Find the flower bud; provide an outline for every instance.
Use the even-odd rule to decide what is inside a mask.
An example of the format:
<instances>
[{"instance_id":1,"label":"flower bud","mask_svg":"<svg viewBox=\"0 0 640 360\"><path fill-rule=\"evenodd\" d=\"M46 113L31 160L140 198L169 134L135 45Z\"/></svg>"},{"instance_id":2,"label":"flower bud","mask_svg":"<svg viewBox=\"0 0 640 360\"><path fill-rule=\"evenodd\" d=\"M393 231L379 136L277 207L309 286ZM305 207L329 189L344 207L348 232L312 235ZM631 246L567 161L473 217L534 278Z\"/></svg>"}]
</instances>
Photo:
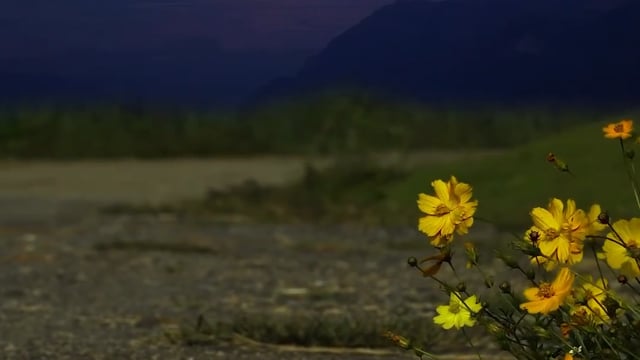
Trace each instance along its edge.
<instances>
[{"instance_id":1,"label":"flower bud","mask_svg":"<svg viewBox=\"0 0 640 360\"><path fill-rule=\"evenodd\" d=\"M623 276L622 274L617 277L617 281L621 284L627 284L628 280L628 279L624 274Z\"/></svg>"},{"instance_id":2,"label":"flower bud","mask_svg":"<svg viewBox=\"0 0 640 360\"><path fill-rule=\"evenodd\" d=\"M406 338L396 334L390 331L386 331L383 336L388 339L392 342L397 346L404 349L409 349L411 348L411 344L410 340Z\"/></svg>"},{"instance_id":3,"label":"flower bud","mask_svg":"<svg viewBox=\"0 0 640 360\"><path fill-rule=\"evenodd\" d=\"M504 335L504 329L499 324L495 322L490 322L492 323L487 324L486 328L488 332L492 335L496 337L500 337Z\"/></svg>"},{"instance_id":4,"label":"flower bud","mask_svg":"<svg viewBox=\"0 0 640 360\"><path fill-rule=\"evenodd\" d=\"M478 261L479 257L476 251L474 244L470 242L466 242L464 245L465 249L465 253L467 258L467 263L465 267L470 268L478 264Z\"/></svg>"},{"instance_id":5,"label":"flower bud","mask_svg":"<svg viewBox=\"0 0 640 360\"><path fill-rule=\"evenodd\" d=\"M597 219L599 223L604 224L606 225L610 223L610 218L607 212L605 210L598 215Z\"/></svg>"},{"instance_id":6,"label":"flower bud","mask_svg":"<svg viewBox=\"0 0 640 360\"><path fill-rule=\"evenodd\" d=\"M535 271L533 269L529 269L525 271L526 276L528 280L532 280L531 281L535 279Z\"/></svg>"},{"instance_id":7,"label":"flower bud","mask_svg":"<svg viewBox=\"0 0 640 360\"><path fill-rule=\"evenodd\" d=\"M505 281L506 282L502 282L499 287L502 292L502 293L509 294L511 291L511 287L509 282Z\"/></svg>"},{"instance_id":8,"label":"flower bud","mask_svg":"<svg viewBox=\"0 0 640 360\"><path fill-rule=\"evenodd\" d=\"M407 261L407 262L410 267L416 267L418 266L418 262L417 258L413 257L409 257Z\"/></svg>"},{"instance_id":9,"label":"flower bud","mask_svg":"<svg viewBox=\"0 0 640 360\"><path fill-rule=\"evenodd\" d=\"M625 157L631 160L635 157L635 151L632 149L625 151Z\"/></svg>"}]
</instances>

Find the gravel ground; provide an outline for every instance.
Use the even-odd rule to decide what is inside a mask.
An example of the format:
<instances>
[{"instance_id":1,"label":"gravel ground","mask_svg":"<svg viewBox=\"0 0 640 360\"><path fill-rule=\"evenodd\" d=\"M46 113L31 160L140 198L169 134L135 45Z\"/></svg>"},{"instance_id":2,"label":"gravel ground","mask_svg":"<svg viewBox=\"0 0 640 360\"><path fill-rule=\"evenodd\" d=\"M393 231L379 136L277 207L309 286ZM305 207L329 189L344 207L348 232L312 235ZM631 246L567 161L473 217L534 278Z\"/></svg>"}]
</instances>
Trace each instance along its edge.
<instances>
[{"instance_id":1,"label":"gravel ground","mask_svg":"<svg viewBox=\"0 0 640 360\"><path fill-rule=\"evenodd\" d=\"M422 336L443 359L466 359L471 352L451 333L429 333L435 305L446 301L446 296L405 263L408 256L424 257L432 254L425 239L413 228L365 228L353 225L334 226L236 223L213 219L184 219L171 216L105 215L98 210L112 196L119 202L140 190L145 178L139 174L130 179L131 187L87 175L75 194L71 185L63 182L70 170L67 165L43 164L39 171L4 176L0 193L0 359L332 359L415 358L393 347L354 348L360 341L384 343L380 335L385 320L413 319L413 326L424 324ZM479 227L474 237L490 243L498 237L491 229ZM169 181L167 186L188 187L194 195L198 186ZM488 345L482 345L488 359L501 357ZM100 164L89 164L86 169L74 168L73 173L89 172ZM354 329L334 325L347 319ZM148 183L159 174L152 172L145 175ZM147 200L149 193L129 198ZM188 192L184 189L177 189L172 197ZM344 331L330 339L330 331ZM294 326L283 330L282 323ZM255 170L249 165L245 175ZM409 325L397 325L401 330Z\"/></svg>"},{"instance_id":2,"label":"gravel ground","mask_svg":"<svg viewBox=\"0 0 640 360\"><path fill-rule=\"evenodd\" d=\"M228 336L213 336L197 346L185 346L183 329L195 324L199 314L213 324L232 324L257 335L264 331L275 331L269 321L279 319L308 328L308 322L348 318L371 319L392 315L422 320L429 327L435 303L445 301L444 294L406 265L406 257L425 254L427 247L420 249L424 241L413 229L365 229L353 226L320 227L308 225L219 224L153 217L107 216L94 215L78 221L54 224L4 225L2 231L0 279L0 349L6 359L196 359L223 358L360 359L385 356L397 358L403 355L398 349L387 349L368 352L349 350L261 345L252 340ZM436 349L442 353L454 351L462 343L447 344Z\"/></svg>"}]
</instances>

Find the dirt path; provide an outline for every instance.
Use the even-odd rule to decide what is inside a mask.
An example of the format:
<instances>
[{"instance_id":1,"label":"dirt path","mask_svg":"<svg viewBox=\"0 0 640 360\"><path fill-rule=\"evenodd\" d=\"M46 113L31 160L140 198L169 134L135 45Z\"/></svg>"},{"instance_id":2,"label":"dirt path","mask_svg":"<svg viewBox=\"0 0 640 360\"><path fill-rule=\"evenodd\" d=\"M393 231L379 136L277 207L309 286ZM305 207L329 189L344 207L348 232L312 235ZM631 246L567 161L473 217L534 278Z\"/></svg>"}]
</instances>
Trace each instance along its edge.
<instances>
[{"instance_id":1,"label":"dirt path","mask_svg":"<svg viewBox=\"0 0 640 360\"><path fill-rule=\"evenodd\" d=\"M149 161L125 160L56 162L0 162L0 198L34 198L52 200L65 200L111 202L146 202L150 203L182 200L201 196L210 188L223 188L251 179L266 185L276 185L290 182L302 176L307 162L320 167L328 165L331 161L325 158L309 159L298 157L259 157L255 158L220 159L180 159ZM437 152L430 151L403 156L398 154L379 155L374 158L382 164L394 164L410 167L462 159L476 159L500 153L496 151L479 151L471 153Z\"/></svg>"},{"instance_id":2,"label":"dirt path","mask_svg":"<svg viewBox=\"0 0 640 360\"><path fill-rule=\"evenodd\" d=\"M111 202L162 201L201 195L210 186L227 186L253 177L273 184L290 181L303 172L304 160L303 159L192 160L144 162L4 163L0 170L0 359L331 359L414 358L393 348L355 349L349 347L384 344L379 335L385 328L414 329L414 335L427 340L434 352L464 353L464 342L451 340L451 335L429 330L435 302L443 301L435 287L406 267L407 256L424 256L424 240L413 228L362 228L355 226L335 226L214 223L175 218L100 214L96 206ZM496 239L488 229L480 229L482 238ZM195 326L199 315L203 315L207 327ZM465 359L462 354L447 358ZM349 348L338 346L343 341Z\"/></svg>"}]
</instances>

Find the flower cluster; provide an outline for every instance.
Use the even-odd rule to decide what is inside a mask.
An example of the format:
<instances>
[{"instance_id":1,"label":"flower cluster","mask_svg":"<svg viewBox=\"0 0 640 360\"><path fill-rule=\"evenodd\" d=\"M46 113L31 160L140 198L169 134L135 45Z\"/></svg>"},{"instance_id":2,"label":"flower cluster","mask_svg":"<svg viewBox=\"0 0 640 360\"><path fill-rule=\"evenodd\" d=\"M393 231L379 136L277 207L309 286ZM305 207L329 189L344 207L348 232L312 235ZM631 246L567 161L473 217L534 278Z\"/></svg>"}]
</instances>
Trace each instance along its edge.
<instances>
[{"instance_id":1,"label":"flower cluster","mask_svg":"<svg viewBox=\"0 0 640 360\"><path fill-rule=\"evenodd\" d=\"M587 236L594 235L606 227L597 220L602 210L598 204L592 205L588 214L583 209L577 209L574 200L568 199L565 206L561 200L553 198L549 203L546 209L541 207L534 208L530 214L534 225L525 233L525 239L531 242L533 246L539 248L540 256L533 257L532 261L539 264L544 264L548 270L552 269L557 265L571 265L581 262L583 255L583 243Z\"/></svg>"},{"instance_id":2,"label":"flower cluster","mask_svg":"<svg viewBox=\"0 0 640 360\"><path fill-rule=\"evenodd\" d=\"M466 235L473 225L478 201L473 199L473 188L452 175L448 181L438 180L431 182L432 194L419 193L417 203L419 210L423 213L418 222L418 230L425 234L437 253L420 261L411 257L408 264L420 270L423 275L436 281L448 294L448 304L436 306L433 322L447 330L461 330L481 324L497 340L501 347L519 358L529 359L552 358L576 359L589 358L637 358L634 346L640 346L640 303L626 302L622 296L624 286L640 295L628 279L636 279L640 284L640 218L622 219L613 222L599 204L592 204L586 210L579 208L575 200L551 198L546 206L534 207L530 212L531 226L513 240L511 248L528 260L522 263L510 254L496 253L507 267L523 275L522 283L516 284L513 279L503 282L495 289L503 302L498 305L494 296L470 292L463 281L455 286L438 277L443 264L448 264L458 280L459 276L452 262L455 246L463 246L466 259L466 267L485 277L484 288L494 290L494 279L480 265L481 252L470 242L461 243L454 239L455 235ZM625 149L625 141L633 136L633 122L629 119L603 126L604 138L619 140L637 204L640 210L640 188L635 180L635 167L631 164L633 153ZM546 159L560 170L571 174L567 164L550 152ZM421 356L429 353L412 345L408 340L395 336L397 344L401 338L404 349L413 349ZM614 289L602 270L609 267L620 289ZM593 256L588 263L585 259L585 254L590 249ZM431 266L425 269L420 264L432 262ZM513 291L516 286L522 290Z\"/></svg>"}]
</instances>

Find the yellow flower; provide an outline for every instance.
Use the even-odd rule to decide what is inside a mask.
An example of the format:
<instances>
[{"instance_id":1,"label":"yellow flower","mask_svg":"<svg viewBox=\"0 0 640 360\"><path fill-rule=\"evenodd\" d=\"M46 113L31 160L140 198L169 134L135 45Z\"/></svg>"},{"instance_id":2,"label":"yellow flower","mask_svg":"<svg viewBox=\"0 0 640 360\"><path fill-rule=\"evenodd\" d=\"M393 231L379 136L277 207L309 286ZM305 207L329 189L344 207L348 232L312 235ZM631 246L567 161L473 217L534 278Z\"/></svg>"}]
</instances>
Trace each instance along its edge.
<instances>
[{"instance_id":1,"label":"yellow flower","mask_svg":"<svg viewBox=\"0 0 640 360\"><path fill-rule=\"evenodd\" d=\"M599 204L593 204L590 209L587 215L589 220L589 230L587 231L587 235L591 235L596 234L604 230L607 226L599 221L599 216L602 212L601 208Z\"/></svg>"},{"instance_id":2,"label":"yellow flower","mask_svg":"<svg viewBox=\"0 0 640 360\"><path fill-rule=\"evenodd\" d=\"M633 121L628 119L622 120L616 123L612 123L608 125L602 129L604 133L605 138L613 139L618 138L622 139L626 139L632 136L631 134L633 130Z\"/></svg>"},{"instance_id":3,"label":"yellow flower","mask_svg":"<svg viewBox=\"0 0 640 360\"><path fill-rule=\"evenodd\" d=\"M451 178L446 184L443 180L434 180L431 184L435 192L435 196L428 195L423 193L419 194L417 202L419 209L427 215L419 219L419 230L432 238L431 243L435 246L441 247L451 242L455 231L459 234L466 234L473 223L473 218L477 205L477 201L471 201L472 193L472 187L465 183L460 182L452 175Z\"/></svg>"},{"instance_id":4,"label":"yellow flower","mask_svg":"<svg viewBox=\"0 0 640 360\"><path fill-rule=\"evenodd\" d=\"M546 315L553 311L557 310L564 302L567 297L570 293L574 279L574 276L567 267L561 269L553 283L540 283L537 287L529 288L524 291L524 295L529 301L520 305L520 308L527 311L532 314L539 313Z\"/></svg>"},{"instance_id":5,"label":"yellow flower","mask_svg":"<svg viewBox=\"0 0 640 360\"><path fill-rule=\"evenodd\" d=\"M603 246L604 256L609 266L614 269L620 270L621 274L631 277L635 277L640 276L640 269L638 265L638 260L634 258L634 252L637 257L640 245L640 218L633 218L629 221L625 220L619 220L612 225L614 230L608 234L607 238L617 240L606 240Z\"/></svg>"},{"instance_id":6,"label":"yellow flower","mask_svg":"<svg viewBox=\"0 0 640 360\"><path fill-rule=\"evenodd\" d=\"M575 322L581 325L592 324L601 324L609 321L609 319L604 302L607 296L606 291L607 283L606 279L600 279L594 283L590 282L582 284L582 286L576 289L573 295L574 299L577 304L571 311L571 314Z\"/></svg>"},{"instance_id":7,"label":"yellow flower","mask_svg":"<svg viewBox=\"0 0 640 360\"><path fill-rule=\"evenodd\" d=\"M601 229L591 219L592 214L599 212L599 205L593 205L588 216L582 209L576 209L575 200L568 199L566 208L561 200L554 198L549 202L547 209L539 207L533 209L530 213L534 226L529 229L526 235L527 239L533 230L539 234L536 244L548 264L548 270L554 266L554 262L571 265L580 262L583 257L583 241L587 235Z\"/></svg>"},{"instance_id":8,"label":"yellow flower","mask_svg":"<svg viewBox=\"0 0 640 360\"><path fill-rule=\"evenodd\" d=\"M465 326L472 327L476 321L472 313L478 313L482 308L481 304L478 303L475 295L472 296L462 301L460 293L452 292L450 295L450 301L448 305L441 305L436 308L438 315L434 317L434 323L441 325L445 329L450 329L454 327L459 329Z\"/></svg>"}]
</instances>

